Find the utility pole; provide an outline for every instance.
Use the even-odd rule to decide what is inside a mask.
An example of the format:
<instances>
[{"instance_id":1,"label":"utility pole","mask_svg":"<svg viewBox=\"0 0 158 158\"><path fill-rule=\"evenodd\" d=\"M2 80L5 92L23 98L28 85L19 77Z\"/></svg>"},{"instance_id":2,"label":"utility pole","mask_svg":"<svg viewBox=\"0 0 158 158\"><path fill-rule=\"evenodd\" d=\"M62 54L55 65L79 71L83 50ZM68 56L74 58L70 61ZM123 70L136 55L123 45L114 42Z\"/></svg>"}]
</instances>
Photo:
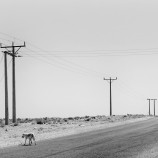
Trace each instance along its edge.
<instances>
[{"instance_id":1,"label":"utility pole","mask_svg":"<svg viewBox=\"0 0 158 158\"><path fill-rule=\"evenodd\" d=\"M150 100L152 99L146 99L149 100L149 117L150 115Z\"/></svg>"},{"instance_id":2,"label":"utility pole","mask_svg":"<svg viewBox=\"0 0 158 158\"><path fill-rule=\"evenodd\" d=\"M106 78L103 79L109 81L110 85L110 116L112 116L112 90L111 85L112 81L117 80L117 76L115 79L112 79L110 76L110 79L106 79Z\"/></svg>"},{"instance_id":3,"label":"utility pole","mask_svg":"<svg viewBox=\"0 0 158 158\"><path fill-rule=\"evenodd\" d=\"M11 46L4 46L2 47L1 45L1 48L4 48L8 50L8 49L12 49L12 54L11 52L10 54L11 51L7 52L8 55L12 56L12 112L13 110L12 116L12 120L14 124L16 121L16 93L15 78L15 57L20 57L18 54L18 52L21 47L25 47L25 43L24 41L24 45L14 45L13 41ZM17 50L14 49L17 48Z\"/></svg>"},{"instance_id":4,"label":"utility pole","mask_svg":"<svg viewBox=\"0 0 158 158\"><path fill-rule=\"evenodd\" d=\"M8 101L8 84L7 69L7 52L6 51L2 52L4 53L4 71L5 75L4 73L5 77L5 125L8 125L9 123L9 116Z\"/></svg>"},{"instance_id":5,"label":"utility pole","mask_svg":"<svg viewBox=\"0 0 158 158\"><path fill-rule=\"evenodd\" d=\"M155 115L155 100L158 100L156 99L152 99L150 100L154 100L154 117Z\"/></svg>"}]
</instances>

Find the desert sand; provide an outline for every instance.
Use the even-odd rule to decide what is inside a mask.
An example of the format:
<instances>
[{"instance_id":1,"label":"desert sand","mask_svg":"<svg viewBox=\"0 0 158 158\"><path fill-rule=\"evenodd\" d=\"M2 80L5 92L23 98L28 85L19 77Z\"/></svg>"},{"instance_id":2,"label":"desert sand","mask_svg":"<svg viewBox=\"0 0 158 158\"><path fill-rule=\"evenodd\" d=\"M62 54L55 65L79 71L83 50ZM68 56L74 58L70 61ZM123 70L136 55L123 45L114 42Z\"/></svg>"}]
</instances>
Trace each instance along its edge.
<instances>
[{"instance_id":1,"label":"desert sand","mask_svg":"<svg viewBox=\"0 0 158 158\"><path fill-rule=\"evenodd\" d=\"M129 115L113 116L93 116L77 117L71 118L73 117L65 118L51 118L31 119L18 119L18 123L14 124L6 125L1 125L0 130L0 148L22 144L24 144L24 139L22 138L22 134L25 133L30 133L28 132L34 133L37 143L42 140L49 139L66 136L68 135L77 134L90 131L95 130L112 127L139 121L140 121L152 118L151 117L143 115L131 115L127 114Z\"/></svg>"}]
</instances>

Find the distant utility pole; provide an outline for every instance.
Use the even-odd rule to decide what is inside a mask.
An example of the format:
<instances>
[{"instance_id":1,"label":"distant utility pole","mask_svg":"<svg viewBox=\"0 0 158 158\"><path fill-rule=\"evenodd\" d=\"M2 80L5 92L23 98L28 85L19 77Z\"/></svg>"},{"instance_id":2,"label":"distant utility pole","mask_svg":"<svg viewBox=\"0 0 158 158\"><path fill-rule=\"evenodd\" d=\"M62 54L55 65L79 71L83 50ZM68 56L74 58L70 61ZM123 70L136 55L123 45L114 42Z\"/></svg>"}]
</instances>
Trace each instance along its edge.
<instances>
[{"instance_id":1,"label":"distant utility pole","mask_svg":"<svg viewBox=\"0 0 158 158\"><path fill-rule=\"evenodd\" d=\"M154 100L154 117L155 115L155 100L158 100L156 99L152 99L150 100Z\"/></svg>"},{"instance_id":2,"label":"distant utility pole","mask_svg":"<svg viewBox=\"0 0 158 158\"><path fill-rule=\"evenodd\" d=\"M12 86L13 86L12 90L13 88L12 93L12 100L13 98L12 102L13 106L12 104L13 113L12 117L13 121L14 124L16 121L16 98L15 83L15 57L20 57L18 54L18 52L21 47L25 47L25 43L24 41L24 45L14 45L13 41L11 46L4 46L2 47L1 45L1 48L4 48L8 50L8 48L10 49L11 47L12 51L8 51L7 54L11 56L12 56ZM16 51L15 48L18 48ZM10 53L11 52L13 53Z\"/></svg>"},{"instance_id":3,"label":"distant utility pole","mask_svg":"<svg viewBox=\"0 0 158 158\"><path fill-rule=\"evenodd\" d=\"M109 81L110 85L110 116L112 116L112 92L111 85L112 81L117 80L117 76L115 79L112 79L110 76L110 79L106 79L106 78L103 79Z\"/></svg>"},{"instance_id":4,"label":"distant utility pole","mask_svg":"<svg viewBox=\"0 0 158 158\"><path fill-rule=\"evenodd\" d=\"M152 99L146 99L149 100L149 117L150 115L150 100Z\"/></svg>"},{"instance_id":5,"label":"distant utility pole","mask_svg":"<svg viewBox=\"0 0 158 158\"><path fill-rule=\"evenodd\" d=\"M2 52L4 53L4 71L5 75L4 73L5 77L5 125L8 125L9 123L9 116L8 101L8 84L7 69L7 52L6 51Z\"/></svg>"}]
</instances>

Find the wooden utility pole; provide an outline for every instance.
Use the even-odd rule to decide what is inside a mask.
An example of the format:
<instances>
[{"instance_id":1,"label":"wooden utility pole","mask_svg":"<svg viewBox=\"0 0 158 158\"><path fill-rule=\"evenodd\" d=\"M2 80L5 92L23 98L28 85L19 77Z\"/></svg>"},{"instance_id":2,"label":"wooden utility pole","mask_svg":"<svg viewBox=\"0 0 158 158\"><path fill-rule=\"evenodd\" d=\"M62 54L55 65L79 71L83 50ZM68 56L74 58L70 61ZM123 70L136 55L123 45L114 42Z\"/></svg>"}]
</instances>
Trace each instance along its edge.
<instances>
[{"instance_id":1,"label":"wooden utility pole","mask_svg":"<svg viewBox=\"0 0 158 158\"><path fill-rule=\"evenodd\" d=\"M15 57L20 57L18 54L18 52L21 47L25 47L25 43L24 41L24 45L14 45L13 41L12 43L12 46L5 46L1 47L3 46L0 47L3 48L7 49L7 50L11 48L13 50L6 53L11 56L12 56L12 88L13 86L12 91L12 112L13 110L12 116L12 120L14 124L16 121L16 93L15 78ZM18 48L16 51L15 48ZM10 53L11 52L13 53Z\"/></svg>"},{"instance_id":2,"label":"wooden utility pole","mask_svg":"<svg viewBox=\"0 0 158 158\"><path fill-rule=\"evenodd\" d=\"M8 101L8 84L7 69L7 52L6 51L2 52L4 53L4 71L5 75L4 73L5 77L5 125L8 125L9 123L9 116Z\"/></svg>"},{"instance_id":3,"label":"wooden utility pole","mask_svg":"<svg viewBox=\"0 0 158 158\"><path fill-rule=\"evenodd\" d=\"M117 80L117 76L115 79L112 79L110 76L110 79L106 79L106 78L103 79L109 81L110 85L110 116L112 116L112 90L111 85L112 81Z\"/></svg>"},{"instance_id":4,"label":"wooden utility pole","mask_svg":"<svg viewBox=\"0 0 158 158\"><path fill-rule=\"evenodd\" d=\"M155 115L155 100L158 100L156 99L152 99L150 100L154 100L154 117Z\"/></svg>"},{"instance_id":5,"label":"wooden utility pole","mask_svg":"<svg viewBox=\"0 0 158 158\"><path fill-rule=\"evenodd\" d=\"M146 99L149 100L149 117L150 115L150 100L152 99Z\"/></svg>"}]
</instances>

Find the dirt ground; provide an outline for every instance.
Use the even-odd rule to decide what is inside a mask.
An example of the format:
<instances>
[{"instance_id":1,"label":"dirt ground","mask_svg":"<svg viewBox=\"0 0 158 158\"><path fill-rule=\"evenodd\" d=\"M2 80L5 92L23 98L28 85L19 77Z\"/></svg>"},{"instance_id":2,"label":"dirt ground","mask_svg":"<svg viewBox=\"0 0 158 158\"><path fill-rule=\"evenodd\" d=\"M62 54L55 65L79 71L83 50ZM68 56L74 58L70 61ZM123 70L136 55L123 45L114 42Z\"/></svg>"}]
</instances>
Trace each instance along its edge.
<instances>
[{"instance_id":1,"label":"dirt ground","mask_svg":"<svg viewBox=\"0 0 158 158\"><path fill-rule=\"evenodd\" d=\"M80 117L60 119L57 119L61 121L54 121L54 119L46 119L50 121L44 121L40 124L37 124L38 121L33 119L30 121L25 121L25 123L12 124L5 126L1 126L0 129L0 148L22 144L24 143L24 139L22 138L22 134L25 133L30 133L28 132L34 133L37 143L39 142L37 141L48 139L60 137L68 135L76 134L90 131L100 129L107 128L120 125L138 121L145 120L151 118L151 117L143 115L123 115L119 116L113 116L109 117L105 116L97 116L89 117L91 116Z\"/></svg>"}]
</instances>

